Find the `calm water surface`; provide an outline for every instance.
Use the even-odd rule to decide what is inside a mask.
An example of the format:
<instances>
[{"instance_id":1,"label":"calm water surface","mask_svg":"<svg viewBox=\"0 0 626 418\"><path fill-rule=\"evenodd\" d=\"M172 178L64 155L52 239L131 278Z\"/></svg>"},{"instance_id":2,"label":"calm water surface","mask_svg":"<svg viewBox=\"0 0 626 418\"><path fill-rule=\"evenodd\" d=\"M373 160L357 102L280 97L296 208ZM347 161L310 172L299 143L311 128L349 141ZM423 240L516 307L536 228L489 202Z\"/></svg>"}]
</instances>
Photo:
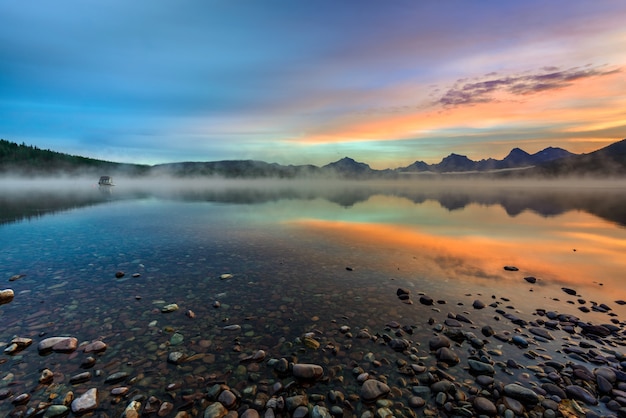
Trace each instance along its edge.
<instances>
[{"instance_id":1,"label":"calm water surface","mask_svg":"<svg viewBox=\"0 0 626 418\"><path fill-rule=\"evenodd\" d=\"M338 329L346 324L354 335L362 329L381 334L395 332L391 321L410 327L417 358L429 368L437 363L428 353L428 340L433 334L433 324L442 323L450 312L470 317L476 326L464 326L479 335L481 326L489 324L497 331L515 332L516 326L490 308L474 310L471 303L477 299L531 322L540 308L573 314L597 325L625 317L626 310L614 301L625 299L626 240L624 188L600 183L561 188L553 184L528 185L406 184L255 182L188 182L144 185L130 182L104 190L81 181L58 187L53 183L35 189L0 183L0 289L14 289L15 300L0 307L0 344L5 346L16 336L34 339L33 345L14 355L3 355L0 361L0 389L9 389L12 395L30 393L29 407L97 387L101 398L97 414L119 417L129 400L108 395L112 387L128 385L132 394L152 395L200 415L204 406L198 398L191 402L183 394L203 393L211 381L222 381L245 392L249 386L264 388L281 379L268 367L239 361L262 348L269 358L286 357L324 365L329 380L317 386L321 394L332 388L357 386L351 371L354 366L367 367L363 354L370 352L383 363L377 371L402 388L402 377L394 372L395 352L380 344L347 337ZM38 355L36 343L49 336L74 336L82 343L101 340L109 346L98 358L89 381L71 385L69 378L81 372L86 353ZM536 345L544 356L566 362L562 346L571 342L569 335L560 331L555 341ZM524 349L494 340L503 355L531 365L543 359L528 360ZM505 382L533 380L528 370L507 370L496 375ZM302 344L302 336L313 331L322 346L316 350ZM43 367L55 372L53 385L37 384ZM166 362L169 352L180 351L190 360L177 365ZM609 305L611 312L581 312L579 306L591 308L595 302ZM128 373L126 381L107 384L105 378L118 370ZM395 294L399 287L410 290L413 305L402 303ZM0 413L4 416L17 408L9 398L0 401ZM422 292L439 302L429 307L418 302ZM181 383L181 393L168 393L165 388L170 383ZM175 302L180 309L162 314L161 308ZM466 358L472 349L458 347L460 357ZM579 296L564 294L562 287L574 288ZM462 383L469 377L461 370L454 372ZM240 331L225 331L226 325L241 325ZM516 266L520 271L504 271L503 266ZM536 276L535 285L523 279ZM9 282L17 274L25 277Z\"/></svg>"}]
</instances>

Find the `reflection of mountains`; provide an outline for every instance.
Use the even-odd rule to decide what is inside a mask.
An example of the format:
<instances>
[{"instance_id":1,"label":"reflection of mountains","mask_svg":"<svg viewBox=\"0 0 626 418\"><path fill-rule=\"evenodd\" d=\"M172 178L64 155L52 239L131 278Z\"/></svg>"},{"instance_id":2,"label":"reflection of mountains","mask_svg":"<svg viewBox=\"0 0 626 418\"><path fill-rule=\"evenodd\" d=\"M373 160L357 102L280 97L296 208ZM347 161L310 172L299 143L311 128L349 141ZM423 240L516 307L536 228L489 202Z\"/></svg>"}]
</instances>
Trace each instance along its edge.
<instances>
[{"instance_id":1,"label":"reflection of mountains","mask_svg":"<svg viewBox=\"0 0 626 418\"><path fill-rule=\"evenodd\" d=\"M202 188L129 191L116 190L114 194L101 193L96 190L86 193L35 192L0 196L0 224L35 218L51 213L109 202L114 200L144 198L152 196L167 199L190 201L202 201L235 204L256 204L284 200L306 200L323 199L347 208L366 201L376 195L393 196L407 199L419 205L427 201L436 201L449 211L460 210L471 204L486 205L499 205L512 217L529 210L545 217L554 216L573 210L583 211L626 227L626 192L614 189L568 188L490 187L471 188L471 183L464 187L433 187L419 188L390 184L372 188L366 183L352 183L344 185L338 184L327 187L304 187L300 184L296 185L282 184L276 187L255 187L247 186L213 189Z\"/></svg>"}]
</instances>

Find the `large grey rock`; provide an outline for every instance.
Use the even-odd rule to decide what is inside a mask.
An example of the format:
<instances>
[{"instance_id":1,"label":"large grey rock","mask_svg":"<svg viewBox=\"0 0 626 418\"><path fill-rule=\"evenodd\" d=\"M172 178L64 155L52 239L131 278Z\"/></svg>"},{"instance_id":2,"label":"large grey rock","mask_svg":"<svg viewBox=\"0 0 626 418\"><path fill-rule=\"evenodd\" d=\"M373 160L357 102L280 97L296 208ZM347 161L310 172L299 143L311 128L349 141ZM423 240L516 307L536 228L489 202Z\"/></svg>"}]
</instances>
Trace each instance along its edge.
<instances>
[{"instance_id":1,"label":"large grey rock","mask_svg":"<svg viewBox=\"0 0 626 418\"><path fill-rule=\"evenodd\" d=\"M73 337L49 337L39 342L38 347L39 354L43 354L52 351L65 353L69 353L75 351L78 346L78 340Z\"/></svg>"},{"instance_id":2,"label":"large grey rock","mask_svg":"<svg viewBox=\"0 0 626 418\"><path fill-rule=\"evenodd\" d=\"M93 410L97 408L98 404L98 393L96 388L92 388L77 398L72 401L71 406L72 412L76 415L81 415Z\"/></svg>"}]
</instances>

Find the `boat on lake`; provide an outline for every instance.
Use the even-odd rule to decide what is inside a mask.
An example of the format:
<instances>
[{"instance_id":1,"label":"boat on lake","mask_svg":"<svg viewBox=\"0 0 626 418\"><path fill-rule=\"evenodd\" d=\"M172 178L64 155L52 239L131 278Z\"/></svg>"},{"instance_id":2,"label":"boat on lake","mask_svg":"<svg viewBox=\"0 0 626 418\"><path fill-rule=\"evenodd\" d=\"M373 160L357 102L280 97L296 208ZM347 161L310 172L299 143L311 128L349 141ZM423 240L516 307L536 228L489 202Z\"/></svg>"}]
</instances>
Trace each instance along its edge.
<instances>
[{"instance_id":1,"label":"boat on lake","mask_svg":"<svg viewBox=\"0 0 626 418\"><path fill-rule=\"evenodd\" d=\"M98 182L98 185L101 186L114 186L112 179L110 176L101 176Z\"/></svg>"}]
</instances>

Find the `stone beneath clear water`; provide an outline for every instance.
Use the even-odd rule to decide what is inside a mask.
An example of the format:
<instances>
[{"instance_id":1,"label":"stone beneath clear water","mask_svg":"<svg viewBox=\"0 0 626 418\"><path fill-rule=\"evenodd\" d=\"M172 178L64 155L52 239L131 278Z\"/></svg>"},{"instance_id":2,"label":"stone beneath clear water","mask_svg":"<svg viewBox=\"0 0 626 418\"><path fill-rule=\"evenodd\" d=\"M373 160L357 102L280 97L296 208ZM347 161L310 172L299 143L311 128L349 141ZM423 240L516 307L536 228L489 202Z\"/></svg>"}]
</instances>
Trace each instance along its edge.
<instances>
[{"instance_id":1,"label":"stone beneath clear water","mask_svg":"<svg viewBox=\"0 0 626 418\"><path fill-rule=\"evenodd\" d=\"M87 344L83 347L83 351L86 353L92 353L90 352L99 353L104 352L107 348L107 344L102 341L98 340Z\"/></svg>"},{"instance_id":2,"label":"stone beneath clear water","mask_svg":"<svg viewBox=\"0 0 626 418\"><path fill-rule=\"evenodd\" d=\"M5 290L0 290L0 305L10 303L14 298L14 291L11 289L3 289Z\"/></svg>"},{"instance_id":3,"label":"stone beneath clear water","mask_svg":"<svg viewBox=\"0 0 626 418\"><path fill-rule=\"evenodd\" d=\"M49 337L39 342L38 347L39 354L43 354L51 351L65 353L69 353L75 351L78 345L78 340L73 337Z\"/></svg>"},{"instance_id":4,"label":"stone beneath clear water","mask_svg":"<svg viewBox=\"0 0 626 418\"><path fill-rule=\"evenodd\" d=\"M323 377L324 372L322 367L316 364L298 363L300 364L294 364L292 372L294 377L298 379L309 380L317 380Z\"/></svg>"},{"instance_id":5,"label":"stone beneath clear water","mask_svg":"<svg viewBox=\"0 0 626 418\"><path fill-rule=\"evenodd\" d=\"M162 313L170 313L175 311L179 309L179 307L176 303L172 303L172 304L165 305L161 310Z\"/></svg>"},{"instance_id":6,"label":"stone beneath clear water","mask_svg":"<svg viewBox=\"0 0 626 418\"><path fill-rule=\"evenodd\" d=\"M91 411L97 408L98 404L98 392L96 388L92 388L74 400L71 404L71 408L73 413L77 415L81 415Z\"/></svg>"}]
</instances>

